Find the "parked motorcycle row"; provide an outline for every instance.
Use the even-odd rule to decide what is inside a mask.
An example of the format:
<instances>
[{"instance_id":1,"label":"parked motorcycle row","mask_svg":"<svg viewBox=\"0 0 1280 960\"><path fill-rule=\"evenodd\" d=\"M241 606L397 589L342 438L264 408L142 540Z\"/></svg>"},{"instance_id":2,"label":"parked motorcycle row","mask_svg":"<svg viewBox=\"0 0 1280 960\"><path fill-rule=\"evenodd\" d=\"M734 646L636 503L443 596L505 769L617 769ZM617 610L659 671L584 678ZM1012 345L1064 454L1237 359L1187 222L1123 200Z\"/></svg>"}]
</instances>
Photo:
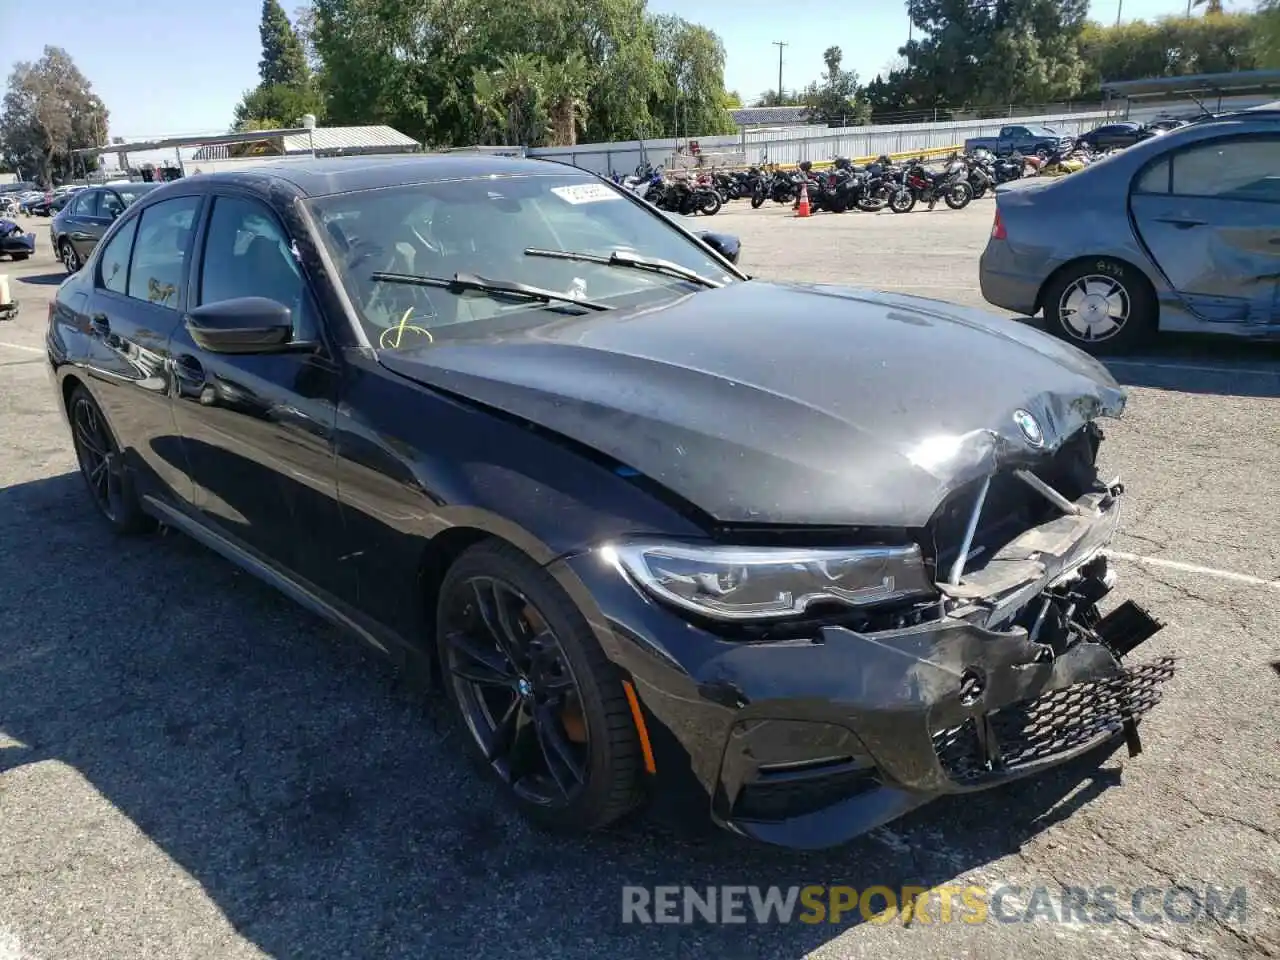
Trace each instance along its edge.
<instances>
[{"instance_id":1,"label":"parked motorcycle row","mask_svg":"<svg viewBox=\"0 0 1280 960\"><path fill-rule=\"evenodd\" d=\"M661 209L684 215L715 215L726 203L746 199L755 210L767 203L798 206L801 194L806 188L811 210L841 213L853 210L872 212L888 209L895 213L909 213L920 204L931 210L940 202L957 211L994 190L997 185L1033 172L1033 165L1019 155L999 159L983 150L970 155L953 154L942 161L929 161L922 157L896 162L884 155L868 165L856 164L846 158L836 158L829 169L817 172L808 160L792 171L766 165L754 166L744 171L712 171L671 176L656 168L643 166L630 176L613 176L614 182Z\"/></svg>"}]
</instances>

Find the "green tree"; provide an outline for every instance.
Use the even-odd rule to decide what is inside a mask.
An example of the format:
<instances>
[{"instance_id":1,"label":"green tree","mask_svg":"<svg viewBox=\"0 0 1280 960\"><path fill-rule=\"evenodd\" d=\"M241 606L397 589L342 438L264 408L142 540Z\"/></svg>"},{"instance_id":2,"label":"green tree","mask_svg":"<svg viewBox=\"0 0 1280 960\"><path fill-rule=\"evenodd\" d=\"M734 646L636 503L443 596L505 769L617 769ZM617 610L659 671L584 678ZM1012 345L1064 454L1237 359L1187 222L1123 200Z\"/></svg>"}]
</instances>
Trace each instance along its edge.
<instances>
[{"instance_id":1,"label":"green tree","mask_svg":"<svg viewBox=\"0 0 1280 960\"><path fill-rule=\"evenodd\" d=\"M1255 38L1255 51L1259 67L1271 69L1280 68L1280 0L1263 0L1258 9L1257 20L1257 30Z\"/></svg>"},{"instance_id":2,"label":"green tree","mask_svg":"<svg viewBox=\"0 0 1280 960\"><path fill-rule=\"evenodd\" d=\"M307 114L318 115L322 105L320 98L310 85L293 86L260 84L257 88L247 92L233 111L233 129L240 131L275 129L294 127Z\"/></svg>"},{"instance_id":3,"label":"green tree","mask_svg":"<svg viewBox=\"0 0 1280 960\"><path fill-rule=\"evenodd\" d=\"M527 144L648 138L673 133L675 126L699 135L734 129L724 105L723 48L713 33L677 18L650 17L642 0L530 0L525 4L496 5L486 0L313 0L310 37L315 49L327 117L335 123L386 123L432 145L454 145L514 136L517 129L532 137ZM544 113L548 125L533 120Z\"/></svg>"},{"instance_id":4,"label":"green tree","mask_svg":"<svg viewBox=\"0 0 1280 960\"><path fill-rule=\"evenodd\" d=\"M821 122L836 125L850 125L866 123L870 116L870 109L866 101L858 98L858 78L856 72L842 69L843 54L839 46L831 46L824 51L823 60L826 68L821 80L808 86L802 96L812 118Z\"/></svg>"},{"instance_id":5,"label":"green tree","mask_svg":"<svg viewBox=\"0 0 1280 960\"><path fill-rule=\"evenodd\" d=\"M895 82L910 91L915 106L956 107L996 103L1027 103L1071 98L1080 91L1083 71L1077 44L1086 22L1088 0L940 0L908 0L907 6L913 25L921 35L899 50L908 65Z\"/></svg>"},{"instance_id":6,"label":"green tree","mask_svg":"<svg viewBox=\"0 0 1280 960\"><path fill-rule=\"evenodd\" d=\"M17 63L10 76L0 115L0 154L8 165L47 185L76 176L82 171L96 169L96 160L76 157L74 150L107 144L108 110L64 49L47 45L39 61Z\"/></svg>"},{"instance_id":7,"label":"green tree","mask_svg":"<svg viewBox=\"0 0 1280 960\"><path fill-rule=\"evenodd\" d=\"M261 83L268 86L303 86L311 80L303 44L278 0L263 0L259 30L262 53L259 69Z\"/></svg>"},{"instance_id":8,"label":"green tree","mask_svg":"<svg viewBox=\"0 0 1280 960\"><path fill-rule=\"evenodd\" d=\"M656 58L666 78L666 84L654 91L654 114L665 122L665 115L674 118L667 132L672 135L712 135L735 132L736 125L723 105L725 50L718 36L710 30L673 15L660 15L654 18Z\"/></svg>"},{"instance_id":9,"label":"green tree","mask_svg":"<svg viewBox=\"0 0 1280 960\"><path fill-rule=\"evenodd\" d=\"M277 0L264 0L259 30L262 50L259 66L260 84L242 96L233 113L233 129L240 131L295 126L306 113L320 116L323 104L307 61L306 47Z\"/></svg>"},{"instance_id":10,"label":"green tree","mask_svg":"<svg viewBox=\"0 0 1280 960\"><path fill-rule=\"evenodd\" d=\"M1141 21L1108 27L1090 23L1082 33L1080 49L1084 65L1084 88L1088 96L1097 96L1102 81L1116 81L1206 73L1221 73L1255 69L1260 66L1258 44L1262 14L1222 14L1200 18L1165 18L1152 23Z\"/></svg>"},{"instance_id":11,"label":"green tree","mask_svg":"<svg viewBox=\"0 0 1280 960\"><path fill-rule=\"evenodd\" d=\"M754 106L765 107L794 106L805 106L804 91L788 93L784 92L780 93L776 90L771 89L764 91L757 99Z\"/></svg>"}]
</instances>

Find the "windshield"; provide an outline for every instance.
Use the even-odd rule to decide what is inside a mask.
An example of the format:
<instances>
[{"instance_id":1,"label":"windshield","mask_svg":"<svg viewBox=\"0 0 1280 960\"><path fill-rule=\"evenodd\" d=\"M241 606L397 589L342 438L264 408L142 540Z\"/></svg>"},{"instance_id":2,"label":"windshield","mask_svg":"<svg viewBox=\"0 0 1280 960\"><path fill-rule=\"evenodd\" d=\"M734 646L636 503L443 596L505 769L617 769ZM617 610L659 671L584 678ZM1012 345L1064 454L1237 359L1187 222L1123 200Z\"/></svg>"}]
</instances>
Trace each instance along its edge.
<instances>
[{"instance_id":1,"label":"windshield","mask_svg":"<svg viewBox=\"0 0 1280 960\"><path fill-rule=\"evenodd\" d=\"M1058 137L1062 135L1055 129L1051 127L1030 127L1029 130L1032 136L1041 136Z\"/></svg>"},{"instance_id":2,"label":"windshield","mask_svg":"<svg viewBox=\"0 0 1280 960\"><path fill-rule=\"evenodd\" d=\"M738 280L711 252L673 227L667 218L629 200L612 187L575 173L448 180L314 198L309 204L371 342L387 347L429 344L444 339L485 337L542 323L556 316L583 312L577 304L476 289L476 281L524 285L574 300L591 301L596 309L647 306L702 290L707 286L676 274L682 269L718 284ZM469 283L447 287L410 284L412 277L449 279L465 277ZM666 262L670 270L629 268L624 261L634 258ZM558 258L555 252L583 254L595 260Z\"/></svg>"}]
</instances>

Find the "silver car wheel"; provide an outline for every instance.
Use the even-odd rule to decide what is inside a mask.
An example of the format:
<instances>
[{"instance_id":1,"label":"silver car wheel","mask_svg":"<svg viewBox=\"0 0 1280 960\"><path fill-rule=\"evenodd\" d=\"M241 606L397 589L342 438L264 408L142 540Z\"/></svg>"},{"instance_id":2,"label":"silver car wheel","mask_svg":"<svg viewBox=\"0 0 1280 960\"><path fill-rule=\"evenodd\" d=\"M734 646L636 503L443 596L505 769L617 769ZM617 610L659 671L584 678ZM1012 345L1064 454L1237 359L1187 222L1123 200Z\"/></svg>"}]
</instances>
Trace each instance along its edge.
<instances>
[{"instance_id":1,"label":"silver car wheel","mask_svg":"<svg viewBox=\"0 0 1280 960\"><path fill-rule=\"evenodd\" d=\"M1077 339L1092 342L1108 340L1117 335L1128 321L1131 307L1130 297L1123 284L1111 277L1096 275L1087 275L1076 280L1063 291L1059 301L1059 318L1065 330Z\"/></svg>"}]
</instances>

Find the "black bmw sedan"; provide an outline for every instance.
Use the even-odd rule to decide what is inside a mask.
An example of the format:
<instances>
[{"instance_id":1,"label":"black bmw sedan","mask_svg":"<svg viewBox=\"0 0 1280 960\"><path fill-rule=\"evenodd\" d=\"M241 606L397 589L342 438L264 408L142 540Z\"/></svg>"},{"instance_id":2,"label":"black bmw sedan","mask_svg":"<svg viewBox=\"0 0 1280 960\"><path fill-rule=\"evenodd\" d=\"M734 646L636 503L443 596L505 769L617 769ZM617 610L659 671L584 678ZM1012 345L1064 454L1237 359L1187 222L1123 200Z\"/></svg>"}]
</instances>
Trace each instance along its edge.
<instances>
[{"instance_id":1,"label":"black bmw sedan","mask_svg":"<svg viewBox=\"0 0 1280 960\"><path fill-rule=\"evenodd\" d=\"M745 836L807 848L839 843L943 794L975 791L1047 768L1121 736L1137 751L1137 724L1173 670L1167 658L1133 665L1128 654L1161 626L1131 602L1098 614L1113 581L1104 550L1118 524L1124 488L1095 470L1101 419L1121 414L1125 396L1100 364L1056 339L993 316L911 296L750 280L732 264L732 238L702 238L586 171L534 160L446 156L295 161L183 180L151 191L121 215L51 306L47 340L49 366L93 503L120 534L177 528L385 652L430 665L480 766L537 823L570 830L597 829L640 807L687 818L691 810Z\"/></svg>"}]
</instances>

